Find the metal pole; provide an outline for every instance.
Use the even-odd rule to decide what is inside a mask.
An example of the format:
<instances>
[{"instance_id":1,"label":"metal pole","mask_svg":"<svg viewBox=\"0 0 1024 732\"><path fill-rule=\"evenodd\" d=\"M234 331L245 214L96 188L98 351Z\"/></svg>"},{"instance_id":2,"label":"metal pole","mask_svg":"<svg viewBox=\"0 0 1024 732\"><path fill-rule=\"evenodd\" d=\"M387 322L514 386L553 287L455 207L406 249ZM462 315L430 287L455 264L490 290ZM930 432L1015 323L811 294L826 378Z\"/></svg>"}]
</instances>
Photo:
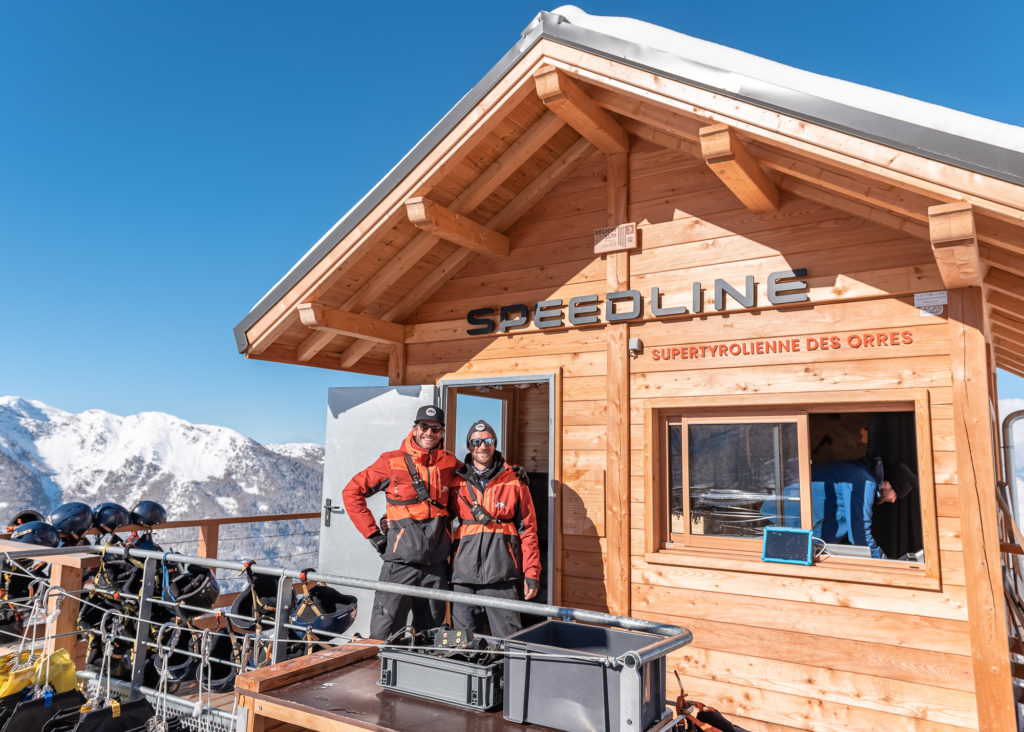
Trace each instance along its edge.
<instances>
[{"instance_id":1,"label":"metal pole","mask_svg":"<svg viewBox=\"0 0 1024 732\"><path fill-rule=\"evenodd\" d=\"M305 575L310 582L322 582L329 585L353 587L393 593L422 598L461 603L471 602L476 605L556 618L568 621L578 621L599 624L671 637L682 636L687 644L692 638L690 631L677 626L600 612L476 595L470 599L463 593L314 572L309 572ZM159 559L166 557L167 561L191 563L243 572L247 565L241 562L204 558L172 553L108 546L107 553L144 558L152 557ZM301 579L301 571L259 565L254 563L247 566L252 572L278 577L287 577L297 580ZM84 547L98 554L100 547ZM46 550L41 550L36 554L43 554Z\"/></svg>"},{"instance_id":2,"label":"metal pole","mask_svg":"<svg viewBox=\"0 0 1024 732\"><path fill-rule=\"evenodd\" d=\"M1024 417L1024 410L1018 410L1006 416L1003 421L1002 428L1002 442L1004 454L1004 477L1009 488L1010 503L1013 521L1017 526L1021 526L1019 501L1015 474L1016 466L1015 451L1013 439L1013 428L1016 422ZM1019 574L1024 563L1024 558L1016 554L1011 560L1016 564L1017 574Z\"/></svg>"},{"instance_id":3,"label":"metal pole","mask_svg":"<svg viewBox=\"0 0 1024 732\"><path fill-rule=\"evenodd\" d=\"M1004 477L1010 489L1010 499L1014 522L1020 527L1018 498L1016 489L1015 462L1015 450L1013 440L1013 428L1016 422L1024 417L1024 410L1018 410L1006 416L1003 421L1002 428L1004 459Z\"/></svg>"}]
</instances>

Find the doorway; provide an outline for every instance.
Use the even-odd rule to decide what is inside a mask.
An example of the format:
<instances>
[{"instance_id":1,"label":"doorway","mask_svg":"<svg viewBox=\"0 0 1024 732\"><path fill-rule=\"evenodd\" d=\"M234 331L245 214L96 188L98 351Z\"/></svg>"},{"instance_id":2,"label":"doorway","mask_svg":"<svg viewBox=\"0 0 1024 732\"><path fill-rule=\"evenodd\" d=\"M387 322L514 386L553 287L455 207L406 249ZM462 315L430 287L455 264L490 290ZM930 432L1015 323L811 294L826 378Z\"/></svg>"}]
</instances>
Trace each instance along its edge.
<instances>
[{"instance_id":1,"label":"doorway","mask_svg":"<svg viewBox=\"0 0 1024 732\"><path fill-rule=\"evenodd\" d=\"M554 597L553 578L554 543L555 459L555 376L549 375L451 381L441 381L441 398L446 414L446 434L450 435L447 448L461 459L469 452L464 440L472 421L484 419L498 431L498 446L508 463L524 466L530 477L530 491L538 521L538 540L542 563L540 590L534 601L548 605Z\"/></svg>"}]
</instances>

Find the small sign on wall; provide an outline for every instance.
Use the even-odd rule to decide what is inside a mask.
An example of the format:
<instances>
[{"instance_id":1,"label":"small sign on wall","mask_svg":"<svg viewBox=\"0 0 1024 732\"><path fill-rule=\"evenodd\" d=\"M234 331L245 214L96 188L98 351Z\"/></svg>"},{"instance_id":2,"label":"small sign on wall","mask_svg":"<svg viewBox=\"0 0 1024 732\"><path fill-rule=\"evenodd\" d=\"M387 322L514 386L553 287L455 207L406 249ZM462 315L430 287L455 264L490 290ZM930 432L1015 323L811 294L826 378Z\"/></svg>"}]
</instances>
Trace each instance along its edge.
<instances>
[{"instance_id":1,"label":"small sign on wall","mask_svg":"<svg viewBox=\"0 0 1024 732\"><path fill-rule=\"evenodd\" d=\"M599 228L594 231L594 254L600 254L636 249L638 245L637 227L635 221L616 226Z\"/></svg>"},{"instance_id":2,"label":"small sign on wall","mask_svg":"<svg viewBox=\"0 0 1024 732\"><path fill-rule=\"evenodd\" d=\"M919 312L921 316L936 315L941 315L948 301L947 290L916 293L914 295L914 304L919 308Z\"/></svg>"}]
</instances>

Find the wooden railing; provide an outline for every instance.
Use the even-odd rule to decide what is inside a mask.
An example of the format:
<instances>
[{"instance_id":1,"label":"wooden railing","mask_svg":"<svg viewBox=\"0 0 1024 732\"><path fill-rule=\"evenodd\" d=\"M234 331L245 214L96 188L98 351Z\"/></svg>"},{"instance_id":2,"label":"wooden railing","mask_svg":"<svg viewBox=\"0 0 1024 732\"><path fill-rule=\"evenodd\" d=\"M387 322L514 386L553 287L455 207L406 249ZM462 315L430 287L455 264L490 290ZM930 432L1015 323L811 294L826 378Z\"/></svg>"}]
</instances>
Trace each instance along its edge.
<instances>
[{"instance_id":1,"label":"wooden railing","mask_svg":"<svg viewBox=\"0 0 1024 732\"><path fill-rule=\"evenodd\" d=\"M64 589L68 594L51 593L46 611L50 615L59 606L60 611L52 625L47 628L46 653L60 649L67 649L81 669L86 645L78 643L76 633L79 605L78 596L83 586L83 575L87 570L97 567L102 559L97 554L89 552L49 555L41 548L41 553L36 560L50 563L50 585ZM156 532L172 529L198 528L198 544L196 556L208 558L218 558L220 530L221 526L236 524L268 523L319 518L320 512L280 514L173 521L161 524L156 528ZM20 542L10 541L9 534L0 534L0 553L26 551L34 546ZM119 529L117 533L150 531L145 527L132 525ZM225 595L218 604L218 607L233 600L233 595Z\"/></svg>"}]
</instances>

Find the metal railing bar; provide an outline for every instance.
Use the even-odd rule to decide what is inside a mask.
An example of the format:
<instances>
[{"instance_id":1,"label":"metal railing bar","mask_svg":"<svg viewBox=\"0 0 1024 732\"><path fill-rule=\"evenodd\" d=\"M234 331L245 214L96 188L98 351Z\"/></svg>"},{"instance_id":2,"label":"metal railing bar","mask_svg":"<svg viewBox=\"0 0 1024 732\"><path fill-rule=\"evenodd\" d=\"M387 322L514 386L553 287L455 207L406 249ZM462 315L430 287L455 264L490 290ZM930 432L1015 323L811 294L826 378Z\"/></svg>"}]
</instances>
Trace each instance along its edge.
<instances>
[{"instance_id":1,"label":"metal railing bar","mask_svg":"<svg viewBox=\"0 0 1024 732\"><path fill-rule=\"evenodd\" d=\"M687 629L678 626L641 619L631 618L600 612L476 595L469 597L462 593L314 572L306 573L307 581L372 590L457 603L465 603L560 619L567 621L580 621L665 636L670 642L656 642L635 652L645 658L651 657L648 649L656 645L658 654L662 655L687 644L692 640L692 633ZM195 557L114 546L106 552L141 558L154 558L177 562L195 563L242 572L249 570L255 573L281 578L302 579L299 571L250 563Z\"/></svg>"}]
</instances>

